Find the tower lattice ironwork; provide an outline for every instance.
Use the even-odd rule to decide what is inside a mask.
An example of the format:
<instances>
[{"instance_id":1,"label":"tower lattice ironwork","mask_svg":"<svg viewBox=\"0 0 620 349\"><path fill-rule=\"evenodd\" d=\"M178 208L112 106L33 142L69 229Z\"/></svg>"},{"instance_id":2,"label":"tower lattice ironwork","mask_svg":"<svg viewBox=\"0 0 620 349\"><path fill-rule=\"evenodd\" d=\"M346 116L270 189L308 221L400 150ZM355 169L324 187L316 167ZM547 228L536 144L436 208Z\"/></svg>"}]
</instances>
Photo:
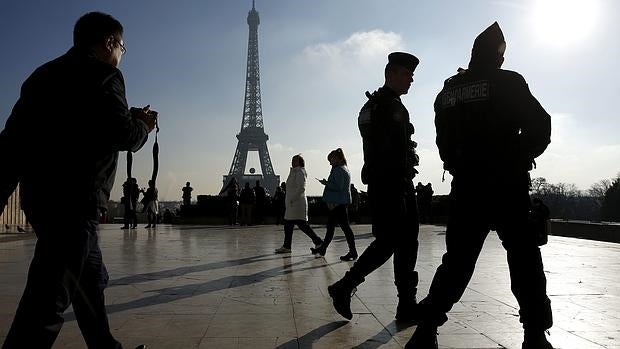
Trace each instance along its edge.
<instances>
[{"instance_id":1,"label":"tower lattice ironwork","mask_svg":"<svg viewBox=\"0 0 620 349\"><path fill-rule=\"evenodd\" d=\"M267 146L268 134L265 135L262 111L260 83L258 39L258 27L260 23L259 15L255 8L255 4L253 0L252 7L248 14L247 21L249 28L249 33L247 61L245 93L243 114L240 133L236 135L238 142L233 160L228 175L224 175L224 189L232 178L236 178L241 186L246 182L250 182L253 187L254 181L259 180L268 192L273 194L279 183L280 178L274 171ZM262 174L245 174L248 151L258 151Z\"/></svg>"}]
</instances>

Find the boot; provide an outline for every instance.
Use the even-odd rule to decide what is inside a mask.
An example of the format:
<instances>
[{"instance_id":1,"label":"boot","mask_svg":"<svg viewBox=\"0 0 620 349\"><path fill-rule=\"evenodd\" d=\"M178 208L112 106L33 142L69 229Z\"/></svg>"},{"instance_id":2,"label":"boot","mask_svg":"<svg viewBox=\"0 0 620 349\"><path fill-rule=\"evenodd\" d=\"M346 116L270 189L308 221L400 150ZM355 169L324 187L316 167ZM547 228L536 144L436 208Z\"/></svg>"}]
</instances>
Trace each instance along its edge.
<instances>
[{"instance_id":1,"label":"boot","mask_svg":"<svg viewBox=\"0 0 620 349\"><path fill-rule=\"evenodd\" d=\"M328 286L328 292L333 301L333 305L336 311L341 315L350 321L352 318L352 312L350 306L352 296L356 290L356 285L362 282L357 283L353 282L350 272L347 272L343 278L332 285Z\"/></svg>"},{"instance_id":2,"label":"boot","mask_svg":"<svg viewBox=\"0 0 620 349\"><path fill-rule=\"evenodd\" d=\"M546 338L545 331L530 331L526 330L524 336L524 340L522 344L522 349L553 349L552 345L548 342Z\"/></svg>"},{"instance_id":3,"label":"boot","mask_svg":"<svg viewBox=\"0 0 620 349\"><path fill-rule=\"evenodd\" d=\"M316 256L317 257L324 257L326 253L326 247L322 244L318 245L314 245L316 246L314 248L310 248L312 254Z\"/></svg>"},{"instance_id":4,"label":"boot","mask_svg":"<svg viewBox=\"0 0 620 349\"><path fill-rule=\"evenodd\" d=\"M435 326L420 324L416 329L411 338L405 346L405 349L438 349L437 334L437 327Z\"/></svg>"},{"instance_id":5,"label":"boot","mask_svg":"<svg viewBox=\"0 0 620 349\"><path fill-rule=\"evenodd\" d=\"M345 261L353 261L357 259L358 257L357 251L353 250L351 250L345 255L340 257L340 260Z\"/></svg>"},{"instance_id":6,"label":"boot","mask_svg":"<svg viewBox=\"0 0 620 349\"><path fill-rule=\"evenodd\" d=\"M416 299L418 279L417 273L413 272L410 277L395 283L397 289L399 300L397 307L395 318L398 321L403 321L407 322L418 321L421 319L421 312Z\"/></svg>"},{"instance_id":7,"label":"boot","mask_svg":"<svg viewBox=\"0 0 620 349\"><path fill-rule=\"evenodd\" d=\"M415 322L421 320L419 308L416 297L415 296L403 297L399 297L399 301L397 307L395 318L397 321L410 322Z\"/></svg>"}]
</instances>

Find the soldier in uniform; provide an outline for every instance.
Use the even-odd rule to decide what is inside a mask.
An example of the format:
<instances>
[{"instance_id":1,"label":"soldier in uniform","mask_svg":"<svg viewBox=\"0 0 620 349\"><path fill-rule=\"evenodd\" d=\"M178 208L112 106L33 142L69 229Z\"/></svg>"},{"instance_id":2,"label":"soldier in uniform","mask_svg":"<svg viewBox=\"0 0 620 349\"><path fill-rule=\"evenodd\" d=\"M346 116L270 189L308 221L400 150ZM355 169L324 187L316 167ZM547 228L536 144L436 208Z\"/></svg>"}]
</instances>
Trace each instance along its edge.
<instances>
[{"instance_id":1,"label":"soldier in uniform","mask_svg":"<svg viewBox=\"0 0 620 349\"><path fill-rule=\"evenodd\" d=\"M495 22L475 39L469 68L448 79L435 101L436 142L445 168L453 177L450 196L451 212L446 233L446 252L434 276L428 295L419 305L423 319L405 348L437 348L436 329L448 320L446 314L462 296L475 268L475 264L489 230L496 230L506 251L511 280L511 289L519 304L520 320L524 328L523 349L552 348L545 336L545 331L553 325L550 301L546 293L546 280L536 234L526 227L529 207L529 173L536 157L542 154L550 142L550 116L532 95L523 77L515 72L500 69L506 45L499 25ZM482 187L475 183L486 183Z\"/></svg>"},{"instance_id":2,"label":"soldier in uniform","mask_svg":"<svg viewBox=\"0 0 620 349\"><path fill-rule=\"evenodd\" d=\"M417 256L419 228L413 178L417 172L414 167L418 165L418 158L415 152L416 143L411 140L414 130L407 110L399 97L407 93L413 80L413 73L419 62L415 56L401 52L393 52L388 57L388 63L385 68L385 84L372 94L366 92L368 100L360 111L358 122L363 141L364 161L362 172L362 182L367 185L372 218L372 229L375 239L362 254L357 261L341 280L328 287L335 309L347 319L353 318L350 307L351 297L356 287L364 281L365 277L383 264L393 255L394 271L399 300L397 308L396 319L400 321L414 320L416 316L416 299L418 276L415 267Z\"/></svg>"}]
</instances>

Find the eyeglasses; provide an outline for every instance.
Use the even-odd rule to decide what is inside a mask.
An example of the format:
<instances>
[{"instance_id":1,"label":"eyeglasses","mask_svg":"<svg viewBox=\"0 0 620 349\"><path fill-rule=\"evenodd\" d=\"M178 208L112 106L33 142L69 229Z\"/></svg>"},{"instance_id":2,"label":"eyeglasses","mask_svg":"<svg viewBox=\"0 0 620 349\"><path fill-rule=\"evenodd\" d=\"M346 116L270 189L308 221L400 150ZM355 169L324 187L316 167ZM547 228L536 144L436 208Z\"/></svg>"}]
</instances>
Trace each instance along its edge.
<instances>
[{"instance_id":1,"label":"eyeglasses","mask_svg":"<svg viewBox=\"0 0 620 349\"><path fill-rule=\"evenodd\" d=\"M126 50L125 46L121 43L121 41L115 38L114 37L114 41L120 46L120 49L122 54L125 54L127 50Z\"/></svg>"}]
</instances>

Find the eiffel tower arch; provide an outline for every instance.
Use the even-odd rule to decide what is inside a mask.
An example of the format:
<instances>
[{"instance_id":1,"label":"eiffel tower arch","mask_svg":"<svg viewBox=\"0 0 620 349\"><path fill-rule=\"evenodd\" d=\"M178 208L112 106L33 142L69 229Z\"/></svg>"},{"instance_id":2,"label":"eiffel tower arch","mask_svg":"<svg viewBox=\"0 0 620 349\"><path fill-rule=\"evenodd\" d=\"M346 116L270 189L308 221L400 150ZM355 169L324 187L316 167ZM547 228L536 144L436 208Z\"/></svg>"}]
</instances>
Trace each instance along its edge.
<instances>
[{"instance_id":1,"label":"eiffel tower arch","mask_svg":"<svg viewBox=\"0 0 620 349\"><path fill-rule=\"evenodd\" d=\"M237 136L238 142L233 160L228 175L223 175L223 190L232 178L236 178L241 187L248 181L252 187L256 180L260 180L261 184L270 194L274 193L276 188L279 184L280 178L274 172L267 145L268 137L264 130L261 100L258 43L258 27L260 19L253 0L252 8L248 14L247 22L249 26L249 33L245 91L244 105L241 129ZM262 174L245 174L248 151L258 151Z\"/></svg>"}]
</instances>

